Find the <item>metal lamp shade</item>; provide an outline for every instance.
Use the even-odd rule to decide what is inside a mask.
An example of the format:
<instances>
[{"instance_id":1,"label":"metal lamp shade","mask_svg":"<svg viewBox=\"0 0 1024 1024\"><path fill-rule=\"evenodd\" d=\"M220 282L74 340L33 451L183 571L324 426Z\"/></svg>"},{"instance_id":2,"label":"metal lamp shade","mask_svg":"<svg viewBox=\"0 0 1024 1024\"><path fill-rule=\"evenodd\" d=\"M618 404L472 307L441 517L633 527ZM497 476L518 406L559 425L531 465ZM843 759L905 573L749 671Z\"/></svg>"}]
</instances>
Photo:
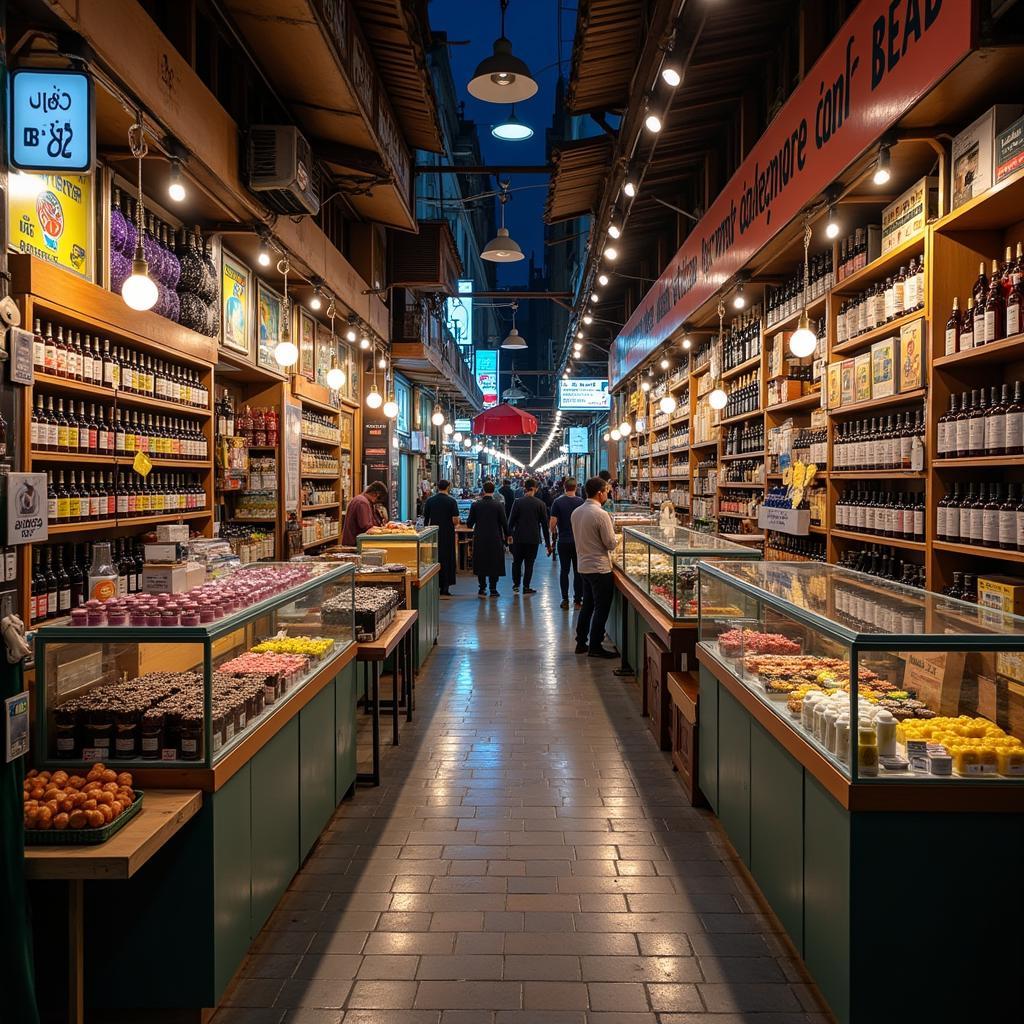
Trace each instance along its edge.
<instances>
[{"instance_id":1,"label":"metal lamp shade","mask_svg":"<svg viewBox=\"0 0 1024 1024\"><path fill-rule=\"evenodd\" d=\"M502 36L494 42L492 55L484 59L478 66L467 87L470 94L483 101L497 103L513 103L528 99L537 92L538 86L525 62L514 56L510 41Z\"/></svg>"},{"instance_id":2,"label":"metal lamp shade","mask_svg":"<svg viewBox=\"0 0 1024 1024\"><path fill-rule=\"evenodd\" d=\"M518 332L517 328L513 327L510 331L509 335L505 338L500 347L504 349L523 350L527 349L527 344L524 338Z\"/></svg>"},{"instance_id":3,"label":"metal lamp shade","mask_svg":"<svg viewBox=\"0 0 1024 1024\"><path fill-rule=\"evenodd\" d=\"M498 229L497 236L488 243L481 252L481 258L493 262L507 263L520 261L525 258L518 243L511 239L507 228L503 227Z\"/></svg>"}]
</instances>

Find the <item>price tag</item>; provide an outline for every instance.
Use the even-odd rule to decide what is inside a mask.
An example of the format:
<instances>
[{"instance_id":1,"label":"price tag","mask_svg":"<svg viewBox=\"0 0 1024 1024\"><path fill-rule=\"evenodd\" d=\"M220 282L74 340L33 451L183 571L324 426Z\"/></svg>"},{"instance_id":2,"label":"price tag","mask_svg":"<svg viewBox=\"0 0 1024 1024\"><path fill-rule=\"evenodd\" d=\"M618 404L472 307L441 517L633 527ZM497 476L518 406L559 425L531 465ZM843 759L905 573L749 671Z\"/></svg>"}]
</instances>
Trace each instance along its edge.
<instances>
[{"instance_id":1,"label":"price tag","mask_svg":"<svg viewBox=\"0 0 1024 1024\"><path fill-rule=\"evenodd\" d=\"M5 759L7 764L29 752L29 695L27 691L5 699Z\"/></svg>"},{"instance_id":2,"label":"price tag","mask_svg":"<svg viewBox=\"0 0 1024 1024\"><path fill-rule=\"evenodd\" d=\"M144 478L148 475L152 468L152 462L144 452L138 451L135 455L133 462L133 469Z\"/></svg>"}]
</instances>

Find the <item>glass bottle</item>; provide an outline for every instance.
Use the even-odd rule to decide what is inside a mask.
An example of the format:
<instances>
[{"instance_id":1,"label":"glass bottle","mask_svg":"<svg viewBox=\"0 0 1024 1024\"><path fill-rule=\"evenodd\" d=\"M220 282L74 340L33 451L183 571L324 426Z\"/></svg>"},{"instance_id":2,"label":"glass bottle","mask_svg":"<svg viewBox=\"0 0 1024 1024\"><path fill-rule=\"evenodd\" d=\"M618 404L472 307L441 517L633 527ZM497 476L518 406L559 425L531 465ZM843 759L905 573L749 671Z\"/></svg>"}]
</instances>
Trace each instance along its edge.
<instances>
[{"instance_id":1,"label":"glass bottle","mask_svg":"<svg viewBox=\"0 0 1024 1024\"><path fill-rule=\"evenodd\" d=\"M993 260L992 269L992 281L985 305L985 339L988 344L1000 341L1006 336L1005 315L1005 296L1002 285L1002 278L997 260Z\"/></svg>"},{"instance_id":2,"label":"glass bottle","mask_svg":"<svg viewBox=\"0 0 1024 1024\"><path fill-rule=\"evenodd\" d=\"M111 547L109 542L102 541L93 543L93 553L92 562L89 568L87 590L89 599L94 599L105 601L111 597L116 596L118 575L111 556Z\"/></svg>"},{"instance_id":3,"label":"glass bottle","mask_svg":"<svg viewBox=\"0 0 1024 1024\"><path fill-rule=\"evenodd\" d=\"M960 314L958 304L958 298L954 297L951 312L946 324L945 335L945 347L944 354L948 356L956 353L959 349L960 323Z\"/></svg>"}]
</instances>

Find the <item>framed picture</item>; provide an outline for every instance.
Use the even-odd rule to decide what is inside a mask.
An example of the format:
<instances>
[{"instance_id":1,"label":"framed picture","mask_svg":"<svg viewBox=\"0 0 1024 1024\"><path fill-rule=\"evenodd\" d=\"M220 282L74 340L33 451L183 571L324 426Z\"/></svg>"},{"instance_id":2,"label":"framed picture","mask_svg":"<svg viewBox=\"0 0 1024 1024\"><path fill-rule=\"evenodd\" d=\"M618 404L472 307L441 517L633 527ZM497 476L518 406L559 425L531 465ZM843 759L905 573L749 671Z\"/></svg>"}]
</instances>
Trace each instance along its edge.
<instances>
[{"instance_id":1,"label":"framed picture","mask_svg":"<svg viewBox=\"0 0 1024 1024\"><path fill-rule=\"evenodd\" d=\"M352 446L353 420L353 414L343 411L340 414L340 444L342 448L350 451Z\"/></svg>"},{"instance_id":2,"label":"framed picture","mask_svg":"<svg viewBox=\"0 0 1024 1024\"><path fill-rule=\"evenodd\" d=\"M298 313L298 344L299 352L298 373L311 381L316 379L315 351L316 347L317 322L303 307L296 305L295 309Z\"/></svg>"},{"instance_id":3,"label":"framed picture","mask_svg":"<svg viewBox=\"0 0 1024 1024\"><path fill-rule=\"evenodd\" d=\"M318 323L316 327L315 350L315 382L327 388L327 375L332 365L332 355L338 348L338 340L336 335L332 336L330 329ZM339 360L338 366L345 372L347 385L347 368L343 362ZM340 392L345 394L345 385Z\"/></svg>"},{"instance_id":4,"label":"framed picture","mask_svg":"<svg viewBox=\"0 0 1024 1024\"><path fill-rule=\"evenodd\" d=\"M348 382L348 398L357 404L361 401L362 371L362 360L359 351L348 349L348 368L347 372Z\"/></svg>"},{"instance_id":5,"label":"framed picture","mask_svg":"<svg viewBox=\"0 0 1024 1024\"><path fill-rule=\"evenodd\" d=\"M273 353L281 338L282 296L261 281L257 281L256 331L257 345L257 365L276 371L280 369L275 361Z\"/></svg>"},{"instance_id":6,"label":"framed picture","mask_svg":"<svg viewBox=\"0 0 1024 1024\"><path fill-rule=\"evenodd\" d=\"M251 271L227 250L222 250L221 325L222 334L221 341L222 346L252 359L251 305L252 278Z\"/></svg>"}]
</instances>

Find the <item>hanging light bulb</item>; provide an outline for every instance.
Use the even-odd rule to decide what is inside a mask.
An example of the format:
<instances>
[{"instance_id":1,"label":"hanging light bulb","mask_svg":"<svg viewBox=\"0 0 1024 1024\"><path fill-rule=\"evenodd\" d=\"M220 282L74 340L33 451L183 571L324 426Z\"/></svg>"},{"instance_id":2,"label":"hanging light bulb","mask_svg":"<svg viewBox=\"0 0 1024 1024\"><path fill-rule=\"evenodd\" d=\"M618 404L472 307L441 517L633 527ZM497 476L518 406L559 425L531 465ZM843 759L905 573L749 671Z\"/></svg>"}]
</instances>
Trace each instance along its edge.
<instances>
[{"instance_id":1,"label":"hanging light bulb","mask_svg":"<svg viewBox=\"0 0 1024 1024\"><path fill-rule=\"evenodd\" d=\"M609 280L608 276L603 273L598 276L598 281L601 286L605 286L608 284Z\"/></svg>"},{"instance_id":2,"label":"hanging light bulb","mask_svg":"<svg viewBox=\"0 0 1024 1024\"><path fill-rule=\"evenodd\" d=\"M435 404L432 414L431 419L432 424L436 426L441 426L445 421L445 416L439 404Z\"/></svg>"},{"instance_id":3,"label":"hanging light bulb","mask_svg":"<svg viewBox=\"0 0 1024 1024\"><path fill-rule=\"evenodd\" d=\"M604 256L611 261L615 261L618 257L618 253L617 249L613 246L607 246L604 250Z\"/></svg>"},{"instance_id":4,"label":"hanging light bulb","mask_svg":"<svg viewBox=\"0 0 1024 1024\"><path fill-rule=\"evenodd\" d=\"M271 265L271 254L269 244L266 237L262 237L257 259L258 263L265 268Z\"/></svg>"},{"instance_id":5,"label":"hanging light bulb","mask_svg":"<svg viewBox=\"0 0 1024 1024\"><path fill-rule=\"evenodd\" d=\"M387 368L387 359L385 355L381 355L378 360L377 365L379 369L383 370Z\"/></svg>"},{"instance_id":6,"label":"hanging light bulb","mask_svg":"<svg viewBox=\"0 0 1024 1024\"><path fill-rule=\"evenodd\" d=\"M382 411L387 418L392 419L397 417L399 410L399 408L396 400L392 392L382 406Z\"/></svg>"},{"instance_id":7,"label":"hanging light bulb","mask_svg":"<svg viewBox=\"0 0 1024 1024\"><path fill-rule=\"evenodd\" d=\"M840 232L840 226L836 217L835 205L829 207L825 233L826 237L831 240L837 238Z\"/></svg>"},{"instance_id":8,"label":"hanging light bulb","mask_svg":"<svg viewBox=\"0 0 1024 1024\"><path fill-rule=\"evenodd\" d=\"M741 310L745 308L747 303L744 290L744 283L742 279L738 282L733 299L733 307L738 310Z\"/></svg>"},{"instance_id":9,"label":"hanging light bulb","mask_svg":"<svg viewBox=\"0 0 1024 1024\"><path fill-rule=\"evenodd\" d=\"M186 196L186 190L183 178L180 159L176 157L171 159L170 164L170 170L168 188L168 194L170 199L176 202L181 202L185 200Z\"/></svg>"},{"instance_id":10,"label":"hanging light bulb","mask_svg":"<svg viewBox=\"0 0 1024 1024\"><path fill-rule=\"evenodd\" d=\"M643 380L641 384L641 390L645 393L650 392L651 388L650 384L647 380Z\"/></svg>"},{"instance_id":11,"label":"hanging light bulb","mask_svg":"<svg viewBox=\"0 0 1024 1024\"><path fill-rule=\"evenodd\" d=\"M616 428L611 431L610 434L611 440L616 442L620 441L622 436L620 431Z\"/></svg>"},{"instance_id":12,"label":"hanging light bulb","mask_svg":"<svg viewBox=\"0 0 1024 1024\"><path fill-rule=\"evenodd\" d=\"M677 403L675 398L671 395L667 394L660 399L659 404L659 408L662 413L670 414L676 409Z\"/></svg>"},{"instance_id":13,"label":"hanging light bulb","mask_svg":"<svg viewBox=\"0 0 1024 1024\"><path fill-rule=\"evenodd\" d=\"M661 358L659 365L662 370L668 370L671 364L669 358Z\"/></svg>"},{"instance_id":14,"label":"hanging light bulb","mask_svg":"<svg viewBox=\"0 0 1024 1024\"><path fill-rule=\"evenodd\" d=\"M482 259L492 262L506 263L520 261L525 258L520 246L510 236L505 224L505 205L508 201L508 181L501 185L499 197L500 207L500 224L496 237L487 243L480 254Z\"/></svg>"},{"instance_id":15,"label":"hanging light bulb","mask_svg":"<svg viewBox=\"0 0 1024 1024\"><path fill-rule=\"evenodd\" d=\"M467 437L463 440L463 444L464 448L468 449L472 447L473 443L471 439Z\"/></svg>"},{"instance_id":16,"label":"hanging light bulb","mask_svg":"<svg viewBox=\"0 0 1024 1024\"><path fill-rule=\"evenodd\" d=\"M337 365L337 355L332 355L332 365L326 376L326 382L328 387L333 390L340 390L344 385L346 380L346 376L343 370Z\"/></svg>"},{"instance_id":17,"label":"hanging light bulb","mask_svg":"<svg viewBox=\"0 0 1024 1024\"><path fill-rule=\"evenodd\" d=\"M122 298L130 308L141 311L149 310L154 306L158 298L158 290L156 284L149 276L149 265L146 259L143 244L144 236L144 202L142 182L142 161L148 150L145 140L141 116L128 132L132 154L138 161L138 199L136 207L136 221L137 243L132 266L132 273L124 282L121 290Z\"/></svg>"},{"instance_id":18,"label":"hanging light bulb","mask_svg":"<svg viewBox=\"0 0 1024 1024\"><path fill-rule=\"evenodd\" d=\"M588 325L592 324L593 320L593 316L589 313L584 315L582 319L584 324Z\"/></svg>"},{"instance_id":19,"label":"hanging light bulb","mask_svg":"<svg viewBox=\"0 0 1024 1024\"><path fill-rule=\"evenodd\" d=\"M724 327L725 305L720 297L718 304L717 311L719 318L719 332L717 342L717 348L711 352L711 370L714 375L713 388L708 397L710 407L714 410L719 411L727 405L728 397L724 389L719 375L721 366L722 348L724 340Z\"/></svg>"},{"instance_id":20,"label":"hanging light bulb","mask_svg":"<svg viewBox=\"0 0 1024 1024\"><path fill-rule=\"evenodd\" d=\"M321 291L319 285L314 286L313 293L309 301L310 308L315 311L319 311L322 307Z\"/></svg>"},{"instance_id":21,"label":"hanging light bulb","mask_svg":"<svg viewBox=\"0 0 1024 1024\"><path fill-rule=\"evenodd\" d=\"M645 126L650 133L654 134L660 133L663 126L661 118L657 114L653 113L648 114L645 120Z\"/></svg>"},{"instance_id":22,"label":"hanging light bulb","mask_svg":"<svg viewBox=\"0 0 1024 1024\"><path fill-rule=\"evenodd\" d=\"M876 186L882 186L889 182L891 176L890 167L890 150L888 145L881 145L877 162L873 177L873 181Z\"/></svg>"},{"instance_id":23,"label":"hanging light bulb","mask_svg":"<svg viewBox=\"0 0 1024 1024\"><path fill-rule=\"evenodd\" d=\"M688 351L691 349L692 343L691 339L688 336L683 338L682 345L683 351Z\"/></svg>"},{"instance_id":24,"label":"hanging light bulb","mask_svg":"<svg viewBox=\"0 0 1024 1024\"><path fill-rule=\"evenodd\" d=\"M581 330L577 332L577 338L582 340L584 337L584 332Z\"/></svg>"},{"instance_id":25,"label":"hanging light bulb","mask_svg":"<svg viewBox=\"0 0 1024 1024\"><path fill-rule=\"evenodd\" d=\"M607 443L610 439L610 433L606 432L605 432L602 437L603 442Z\"/></svg>"},{"instance_id":26,"label":"hanging light bulb","mask_svg":"<svg viewBox=\"0 0 1024 1024\"><path fill-rule=\"evenodd\" d=\"M728 396L720 385L713 389L709 395L709 404L712 409L717 410L724 409L728 401Z\"/></svg>"},{"instance_id":27,"label":"hanging light bulb","mask_svg":"<svg viewBox=\"0 0 1024 1024\"><path fill-rule=\"evenodd\" d=\"M632 431L632 426L628 420L623 420L619 425L619 431L622 437L627 437Z\"/></svg>"},{"instance_id":28,"label":"hanging light bulb","mask_svg":"<svg viewBox=\"0 0 1024 1024\"><path fill-rule=\"evenodd\" d=\"M444 422L442 429L444 435L449 436L453 435L454 428L451 422Z\"/></svg>"},{"instance_id":29,"label":"hanging light bulb","mask_svg":"<svg viewBox=\"0 0 1024 1024\"><path fill-rule=\"evenodd\" d=\"M281 325L281 337L273 351L274 358L278 365L286 369L294 365L298 360L299 353L297 347L291 339L289 306L288 277L290 266L289 260L285 257L278 262L278 271L282 274L284 282L283 287L284 301L282 306Z\"/></svg>"},{"instance_id":30,"label":"hanging light bulb","mask_svg":"<svg viewBox=\"0 0 1024 1024\"><path fill-rule=\"evenodd\" d=\"M538 85L525 62L513 55L511 42L505 35L505 12L508 0L501 0L501 35L493 44L493 54L479 63L467 87L469 93L478 99L494 103L514 103L528 99L538 91Z\"/></svg>"},{"instance_id":31,"label":"hanging light bulb","mask_svg":"<svg viewBox=\"0 0 1024 1024\"><path fill-rule=\"evenodd\" d=\"M492 136L503 141L525 141L533 137L534 131L531 127L518 119L513 105L509 114L503 122L493 125L491 129Z\"/></svg>"},{"instance_id":32,"label":"hanging light bulb","mask_svg":"<svg viewBox=\"0 0 1024 1024\"><path fill-rule=\"evenodd\" d=\"M369 350L371 346L370 340L365 333L360 336L359 343L359 348L362 350Z\"/></svg>"},{"instance_id":33,"label":"hanging light bulb","mask_svg":"<svg viewBox=\"0 0 1024 1024\"><path fill-rule=\"evenodd\" d=\"M350 321L345 333L346 340L351 343L357 342L358 333L354 324L352 321Z\"/></svg>"},{"instance_id":34,"label":"hanging light bulb","mask_svg":"<svg viewBox=\"0 0 1024 1024\"><path fill-rule=\"evenodd\" d=\"M600 302L600 297L598 293L594 292L591 296L591 301L595 303Z\"/></svg>"},{"instance_id":35,"label":"hanging light bulb","mask_svg":"<svg viewBox=\"0 0 1024 1024\"><path fill-rule=\"evenodd\" d=\"M567 380L571 376L567 368L563 373L563 379Z\"/></svg>"},{"instance_id":36,"label":"hanging light bulb","mask_svg":"<svg viewBox=\"0 0 1024 1024\"><path fill-rule=\"evenodd\" d=\"M516 327L516 316L518 307L517 303L512 303L512 327L509 333L502 342L500 347L504 349L519 350L526 350L528 347L525 339L519 333Z\"/></svg>"},{"instance_id":37,"label":"hanging light bulb","mask_svg":"<svg viewBox=\"0 0 1024 1024\"><path fill-rule=\"evenodd\" d=\"M283 335L282 339L277 345L274 350L274 357L276 362L281 366L286 368L294 365L298 359L298 349L288 336Z\"/></svg>"},{"instance_id":38,"label":"hanging light bulb","mask_svg":"<svg viewBox=\"0 0 1024 1024\"><path fill-rule=\"evenodd\" d=\"M377 409L381 407L384 401L377 387L376 383L372 383L366 397L366 405L372 409Z\"/></svg>"},{"instance_id":39,"label":"hanging light bulb","mask_svg":"<svg viewBox=\"0 0 1024 1024\"><path fill-rule=\"evenodd\" d=\"M804 233L804 265L803 296L804 306L797 329L790 337L789 346L791 353L798 358L805 358L809 356L815 351L817 344L817 338L810 325L806 302L809 276L809 248L811 237L810 221L806 218Z\"/></svg>"},{"instance_id":40,"label":"hanging light bulb","mask_svg":"<svg viewBox=\"0 0 1024 1024\"><path fill-rule=\"evenodd\" d=\"M463 434L459 431L455 431L451 436L453 441L456 443L461 443L463 439Z\"/></svg>"},{"instance_id":41,"label":"hanging light bulb","mask_svg":"<svg viewBox=\"0 0 1024 1024\"><path fill-rule=\"evenodd\" d=\"M632 198L636 196L638 189L637 184L631 179L627 179L623 186L623 192L627 197Z\"/></svg>"}]
</instances>

